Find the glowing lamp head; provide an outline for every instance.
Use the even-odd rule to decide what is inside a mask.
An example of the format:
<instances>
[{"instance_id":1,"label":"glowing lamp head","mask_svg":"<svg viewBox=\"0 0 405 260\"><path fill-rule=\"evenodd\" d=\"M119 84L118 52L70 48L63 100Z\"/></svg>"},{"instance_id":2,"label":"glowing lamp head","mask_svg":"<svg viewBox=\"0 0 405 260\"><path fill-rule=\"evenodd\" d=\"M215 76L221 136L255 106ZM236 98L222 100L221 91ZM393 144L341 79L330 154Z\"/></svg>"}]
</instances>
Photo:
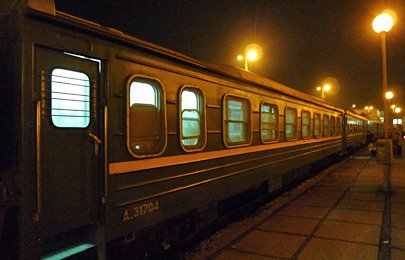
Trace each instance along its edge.
<instances>
[{"instance_id":1,"label":"glowing lamp head","mask_svg":"<svg viewBox=\"0 0 405 260\"><path fill-rule=\"evenodd\" d=\"M323 88L325 91L329 91L331 89L331 85L327 84L326 83L323 87Z\"/></svg>"},{"instance_id":2,"label":"glowing lamp head","mask_svg":"<svg viewBox=\"0 0 405 260\"><path fill-rule=\"evenodd\" d=\"M237 58L238 61L241 61L245 58L241 55L238 55Z\"/></svg>"},{"instance_id":3,"label":"glowing lamp head","mask_svg":"<svg viewBox=\"0 0 405 260\"><path fill-rule=\"evenodd\" d=\"M393 98L394 95L393 92L389 91L385 93L385 94L386 99L390 99L389 100Z\"/></svg>"},{"instance_id":4,"label":"glowing lamp head","mask_svg":"<svg viewBox=\"0 0 405 260\"><path fill-rule=\"evenodd\" d=\"M400 113L401 112L401 108L397 107L396 107L394 111L396 112L394 113Z\"/></svg>"},{"instance_id":5,"label":"glowing lamp head","mask_svg":"<svg viewBox=\"0 0 405 260\"><path fill-rule=\"evenodd\" d=\"M258 54L256 50L250 50L247 52L247 56L248 60L253 61L258 59Z\"/></svg>"},{"instance_id":6,"label":"glowing lamp head","mask_svg":"<svg viewBox=\"0 0 405 260\"><path fill-rule=\"evenodd\" d=\"M262 50L260 46L256 44L251 44L246 47L245 52L246 59L250 61L255 61L260 59L262 55Z\"/></svg>"},{"instance_id":7,"label":"glowing lamp head","mask_svg":"<svg viewBox=\"0 0 405 260\"><path fill-rule=\"evenodd\" d=\"M383 13L379 15L373 20L372 26L375 32L379 33L382 32L386 32L390 31L394 24L394 20L392 16L389 14L387 13Z\"/></svg>"}]
</instances>

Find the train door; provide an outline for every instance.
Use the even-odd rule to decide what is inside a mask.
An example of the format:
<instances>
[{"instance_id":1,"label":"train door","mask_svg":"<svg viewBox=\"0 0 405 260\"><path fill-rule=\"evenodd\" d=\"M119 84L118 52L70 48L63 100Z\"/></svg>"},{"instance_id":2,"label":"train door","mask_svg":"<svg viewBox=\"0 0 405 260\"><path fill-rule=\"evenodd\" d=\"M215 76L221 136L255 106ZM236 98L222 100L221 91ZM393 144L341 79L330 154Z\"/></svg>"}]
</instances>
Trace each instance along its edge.
<instances>
[{"instance_id":1,"label":"train door","mask_svg":"<svg viewBox=\"0 0 405 260\"><path fill-rule=\"evenodd\" d=\"M88 227L98 220L99 197L101 176L100 171L100 136L102 119L97 117L101 114L97 111L99 89L98 85L99 65L96 61L38 47L36 51L36 74L38 85L37 91L40 95L37 105L37 215L40 227L40 234L42 238L53 238L57 235L66 234Z\"/></svg>"}]
</instances>

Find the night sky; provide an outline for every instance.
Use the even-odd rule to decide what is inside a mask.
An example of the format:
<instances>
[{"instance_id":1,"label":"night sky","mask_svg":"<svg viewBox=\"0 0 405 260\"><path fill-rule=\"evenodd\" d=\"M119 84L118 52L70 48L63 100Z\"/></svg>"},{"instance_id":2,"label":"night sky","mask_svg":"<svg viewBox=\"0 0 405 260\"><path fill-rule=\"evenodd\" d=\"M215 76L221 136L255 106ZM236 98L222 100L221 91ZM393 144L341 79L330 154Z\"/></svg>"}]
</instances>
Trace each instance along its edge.
<instances>
[{"instance_id":1,"label":"night sky","mask_svg":"<svg viewBox=\"0 0 405 260\"><path fill-rule=\"evenodd\" d=\"M244 51L245 47L251 43L259 44L263 50L263 57L258 61L249 65L251 71L311 95L320 96L315 88L331 77L338 80L340 88L334 87L334 93L326 93L326 101L347 109L354 103L359 107L373 105L382 108L381 38L371 27L374 17L384 9L393 9L399 17L394 27L387 35L387 58L388 88L396 94L392 103L399 104L405 109L405 0L265 0L142 0L88 0L84 1L70 0L56 0L57 9L98 23L104 26L112 27L139 38L185 54L195 59L212 63L220 63L243 67L243 63L236 61L236 56Z\"/></svg>"}]
</instances>

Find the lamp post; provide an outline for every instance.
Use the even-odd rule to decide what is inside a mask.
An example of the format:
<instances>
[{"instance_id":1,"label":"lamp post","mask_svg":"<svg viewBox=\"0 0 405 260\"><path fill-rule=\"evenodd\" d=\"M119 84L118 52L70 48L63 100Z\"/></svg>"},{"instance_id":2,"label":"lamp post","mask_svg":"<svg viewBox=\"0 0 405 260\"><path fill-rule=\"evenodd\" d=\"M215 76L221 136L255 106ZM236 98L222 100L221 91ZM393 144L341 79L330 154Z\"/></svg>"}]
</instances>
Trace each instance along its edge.
<instances>
[{"instance_id":1,"label":"lamp post","mask_svg":"<svg viewBox=\"0 0 405 260\"><path fill-rule=\"evenodd\" d=\"M372 106L365 106L365 110L366 110L368 116L370 114L371 110L373 110L374 107Z\"/></svg>"},{"instance_id":2,"label":"lamp post","mask_svg":"<svg viewBox=\"0 0 405 260\"><path fill-rule=\"evenodd\" d=\"M386 32L390 31L394 23L394 21L391 15L387 13L382 13L376 17L373 21L372 26L375 32L379 33L381 36L381 42L382 64L382 77L383 93L387 93L387 82L386 59ZM389 136L388 134L389 122L387 117L389 112L388 99L384 99L384 110L387 115L384 116L385 138Z\"/></svg>"},{"instance_id":3,"label":"lamp post","mask_svg":"<svg viewBox=\"0 0 405 260\"><path fill-rule=\"evenodd\" d=\"M262 50L260 46L256 44L250 44L245 48L245 52L244 55L239 55L237 56L237 60L240 61L244 60L244 68L247 72L249 70L248 66L248 62L251 61L255 61L260 59L262 55Z\"/></svg>"},{"instance_id":4,"label":"lamp post","mask_svg":"<svg viewBox=\"0 0 405 260\"><path fill-rule=\"evenodd\" d=\"M330 84L325 84L322 86L318 86L316 90L319 91L321 91L321 95L323 100L325 100L325 90L326 92L330 90L331 88Z\"/></svg>"}]
</instances>

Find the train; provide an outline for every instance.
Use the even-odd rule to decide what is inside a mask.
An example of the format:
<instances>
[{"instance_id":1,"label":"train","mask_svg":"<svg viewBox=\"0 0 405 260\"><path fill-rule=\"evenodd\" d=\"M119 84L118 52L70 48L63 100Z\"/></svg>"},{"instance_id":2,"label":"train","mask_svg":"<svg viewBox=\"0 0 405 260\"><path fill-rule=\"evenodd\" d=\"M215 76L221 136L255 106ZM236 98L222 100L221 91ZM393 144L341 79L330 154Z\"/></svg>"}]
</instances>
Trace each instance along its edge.
<instances>
[{"instance_id":1,"label":"train","mask_svg":"<svg viewBox=\"0 0 405 260\"><path fill-rule=\"evenodd\" d=\"M0 107L1 111L0 140L0 259L60 259L90 254L95 259L115 259L121 257L116 249L130 244L140 250L139 257L151 256L157 248L148 249L148 245L157 245L163 252L191 234L197 234L223 215L244 203L240 196L254 189L272 193L305 178L307 173L300 172L335 156L341 156L365 144L366 131L372 131L376 137L385 134L381 123L258 75L235 67L201 62L180 53L141 40L117 30L56 10L54 0L2 0L0 11L1 28L0 47Z\"/></svg>"}]
</instances>

